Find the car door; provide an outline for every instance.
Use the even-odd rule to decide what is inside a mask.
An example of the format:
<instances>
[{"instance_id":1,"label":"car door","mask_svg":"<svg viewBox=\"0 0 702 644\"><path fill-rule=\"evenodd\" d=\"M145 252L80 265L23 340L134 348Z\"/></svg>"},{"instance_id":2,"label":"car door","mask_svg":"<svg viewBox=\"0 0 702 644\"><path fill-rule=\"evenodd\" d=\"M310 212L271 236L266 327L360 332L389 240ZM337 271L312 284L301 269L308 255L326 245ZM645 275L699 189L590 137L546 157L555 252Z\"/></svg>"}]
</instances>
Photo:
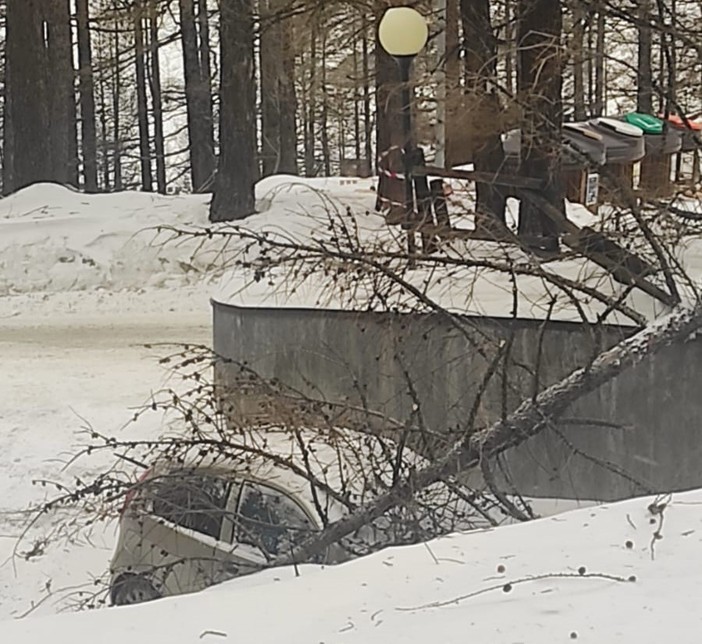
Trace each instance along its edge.
<instances>
[{"instance_id":1,"label":"car door","mask_svg":"<svg viewBox=\"0 0 702 644\"><path fill-rule=\"evenodd\" d=\"M150 549L154 557L153 565L161 569L159 576L170 593L193 592L218 581L222 564L229 557L232 520L229 507L231 497L238 498L239 484L230 477L216 471L204 470L172 472L152 490L151 513L154 519L143 523L143 539L157 547Z\"/></svg>"},{"instance_id":2,"label":"car door","mask_svg":"<svg viewBox=\"0 0 702 644\"><path fill-rule=\"evenodd\" d=\"M301 503L290 493L282 489L260 481L246 480L241 487L232 541L240 547L254 548L260 558L268 562L288 553L297 545L319 529L317 524Z\"/></svg>"}]
</instances>

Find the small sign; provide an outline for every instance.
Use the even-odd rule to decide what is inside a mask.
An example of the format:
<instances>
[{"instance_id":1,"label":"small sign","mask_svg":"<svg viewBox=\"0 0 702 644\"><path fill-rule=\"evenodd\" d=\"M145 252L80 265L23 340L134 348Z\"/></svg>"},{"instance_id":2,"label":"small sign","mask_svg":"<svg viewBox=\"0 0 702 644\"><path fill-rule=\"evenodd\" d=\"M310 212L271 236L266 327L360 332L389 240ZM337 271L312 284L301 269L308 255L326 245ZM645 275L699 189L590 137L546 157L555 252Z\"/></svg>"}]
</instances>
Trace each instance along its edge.
<instances>
[{"instance_id":1,"label":"small sign","mask_svg":"<svg viewBox=\"0 0 702 644\"><path fill-rule=\"evenodd\" d=\"M587 175L585 190L585 205L588 206L596 205L598 201L599 189L599 174L595 173L591 173Z\"/></svg>"},{"instance_id":2,"label":"small sign","mask_svg":"<svg viewBox=\"0 0 702 644\"><path fill-rule=\"evenodd\" d=\"M640 189L641 179L641 164L642 163L638 162L634 164L632 174L632 186L635 191Z\"/></svg>"}]
</instances>

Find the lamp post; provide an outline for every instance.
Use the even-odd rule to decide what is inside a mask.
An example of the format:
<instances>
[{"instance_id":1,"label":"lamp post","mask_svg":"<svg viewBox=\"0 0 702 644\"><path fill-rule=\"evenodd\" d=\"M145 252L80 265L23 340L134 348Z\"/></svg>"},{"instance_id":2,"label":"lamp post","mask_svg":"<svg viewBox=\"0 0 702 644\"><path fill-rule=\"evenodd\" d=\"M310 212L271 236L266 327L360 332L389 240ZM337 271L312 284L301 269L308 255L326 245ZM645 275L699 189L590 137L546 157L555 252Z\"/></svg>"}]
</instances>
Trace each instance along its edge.
<instances>
[{"instance_id":1,"label":"lamp post","mask_svg":"<svg viewBox=\"0 0 702 644\"><path fill-rule=\"evenodd\" d=\"M404 159L406 226L411 228L414 211L414 199L412 183L412 174L413 158L415 153L412 138L410 75L411 66L415 56L425 47L428 37L428 26L423 16L411 7L393 7L386 10L379 24L378 36L380 44L386 52L396 60L400 71L402 86L402 123L404 139L403 152ZM411 251L413 246L413 235L410 234Z\"/></svg>"}]
</instances>

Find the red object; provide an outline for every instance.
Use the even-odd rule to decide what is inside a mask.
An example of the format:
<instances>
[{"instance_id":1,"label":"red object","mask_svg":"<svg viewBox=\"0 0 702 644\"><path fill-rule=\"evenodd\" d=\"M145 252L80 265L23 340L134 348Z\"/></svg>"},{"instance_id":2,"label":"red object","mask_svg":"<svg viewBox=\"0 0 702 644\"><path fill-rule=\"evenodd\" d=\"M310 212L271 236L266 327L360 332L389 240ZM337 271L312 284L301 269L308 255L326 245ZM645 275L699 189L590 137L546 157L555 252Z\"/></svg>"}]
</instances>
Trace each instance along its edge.
<instances>
[{"instance_id":1,"label":"red object","mask_svg":"<svg viewBox=\"0 0 702 644\"><path fill-rule=\"evenodd\" d=\"M120 511L120 516L124 515L137 493L141 484L149 477L152 472L152 468L149 468L139 477L136 484L127 492L125 496L123 505Z\"/></svg>"},{"instance_id":2,"label":"red object","mask_svg":"<svg viewBox=\"0 0 702 644\"><path fill-rule=\"evenodd\" d=\"M696 121L689 119L687 120L687 124L680 116L676 115L669 115L667 119L670 123L676 127L683 129L689 129L693 131L702 131L702 122ZM664 115L659 115L659 117L665 119Z\"/></svg>"}]
</instances>

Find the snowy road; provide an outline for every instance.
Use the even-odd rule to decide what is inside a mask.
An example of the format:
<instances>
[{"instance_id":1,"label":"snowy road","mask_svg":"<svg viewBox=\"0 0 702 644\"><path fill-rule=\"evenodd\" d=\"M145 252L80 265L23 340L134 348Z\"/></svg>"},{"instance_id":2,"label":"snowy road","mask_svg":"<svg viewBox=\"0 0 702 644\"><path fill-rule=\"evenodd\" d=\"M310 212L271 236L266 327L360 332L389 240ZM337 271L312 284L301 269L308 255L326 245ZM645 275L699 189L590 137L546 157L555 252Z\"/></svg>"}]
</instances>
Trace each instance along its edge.
<instances>
[{"instance_id":1,"label":"snowy road","mask_svg":"<svg viewBox=\"0 0 702 644\"><path fill-rule=\"evenodd\" d=\"M109 560L113 531L95 537L93 544L80 547L52 544L43 555L29 561L12 554L24 521L16 512L41 499L46 490L31 483L35 479L83 475L99 465L99 460L78 464L65 473L61 471L72 447L81 443L80 430L86 421L104 432L118 431L130 417L130 409L140 405L167 381L168 373L158 362L158 356L169 352L165 347L146 349L145 344L190 342L210 344L211 328L206 296L198 292L182 298L173 293L110 296L108 304L98 302L94 294L75 295L69 303L55 295L46 300L35 298L0 298L0 452L3 456L0 465L0 619L23 614L37 601L44 600L35 613L54 612L65 602L65 587L86 583L90 573L100 574ZM19 549L23 552L42 537L42 528L37 528L29 542ZM158 420L153 418L153 431L157 431Z\"/></svg>"}]
</instances>

